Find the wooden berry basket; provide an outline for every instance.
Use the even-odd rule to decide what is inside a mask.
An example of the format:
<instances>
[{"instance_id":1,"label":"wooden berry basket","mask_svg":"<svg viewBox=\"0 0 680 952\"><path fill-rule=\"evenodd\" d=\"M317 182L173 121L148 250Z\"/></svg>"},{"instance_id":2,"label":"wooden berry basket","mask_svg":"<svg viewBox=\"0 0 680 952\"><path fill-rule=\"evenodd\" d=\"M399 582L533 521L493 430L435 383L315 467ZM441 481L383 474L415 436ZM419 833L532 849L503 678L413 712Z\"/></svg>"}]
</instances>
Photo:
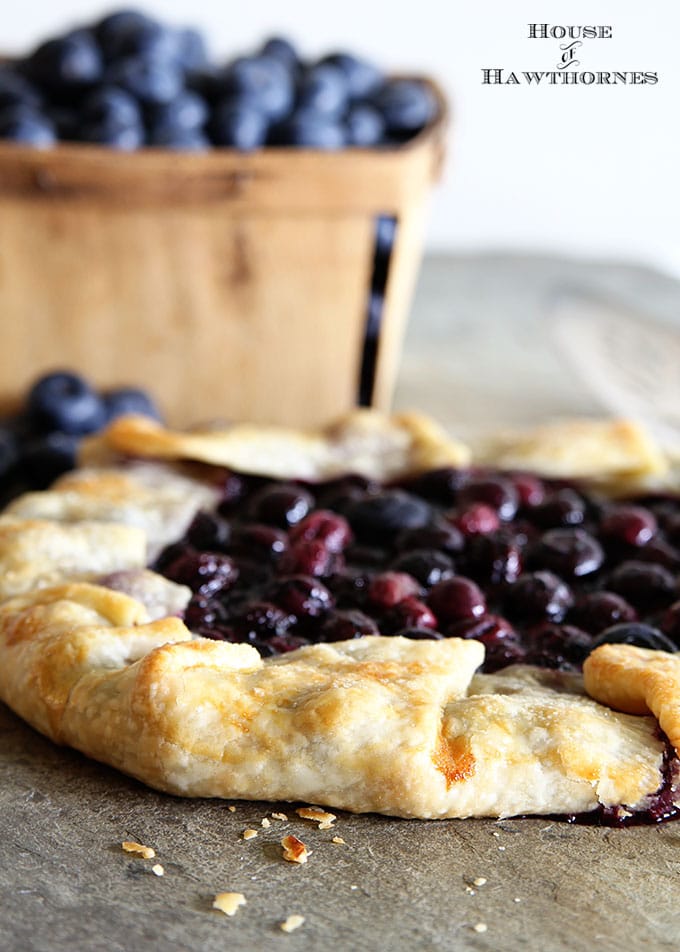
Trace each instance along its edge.
<instances>
[{"instance_id":1,"label":"wooden berry basket","mask_svg":"<svg viewBox=\"0 0 680 952\"><path fill-rule=\"evenodd\" d=\"M332 153L280 148L245 154L223 149L193 155L148 148L132 154L68 143L46 152L0 142L0 307L4 331L0 359L0 406L8 410L39 372L61 367L75 368L103 388L128 383L149 386L174 425L221 417L306 425L321 424L356 405L374 247L376 215L394 215L398 224L388 275L373 389L373 404L386 409L391 397L404 328L419 264L426 199L441 167L447 111L441 94L435 88L440 106L437 119L413 140L397 148Z\"/></svg>"}]
</instances>

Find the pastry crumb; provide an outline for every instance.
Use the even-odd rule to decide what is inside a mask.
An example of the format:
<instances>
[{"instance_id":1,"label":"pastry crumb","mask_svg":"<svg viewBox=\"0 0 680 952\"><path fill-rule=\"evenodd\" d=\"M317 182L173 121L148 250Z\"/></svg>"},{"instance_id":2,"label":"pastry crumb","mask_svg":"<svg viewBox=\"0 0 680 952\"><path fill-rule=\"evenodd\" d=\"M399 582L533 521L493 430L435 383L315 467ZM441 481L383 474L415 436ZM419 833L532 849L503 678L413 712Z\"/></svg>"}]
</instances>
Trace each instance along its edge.
<instances>
[{"instance_id":1,"label":"pastry crumb","mask_svg":"<svg viewBox=\"0 0 680 952\"><path fill-rule=\"evenodd\" d=\"M470 885L466 886L466 893L471 896L477 895L476 894L476 892Z\"/></svg>"},{"instance_id":2,"label":"pastry crumb","mask_svg":"<svg viewBox=\"0 0 680 952\"><path fill-rule=\"evenodd\" d=\"M317 807L311 807L301 807L296 809L296 814L303 819L307 819L318 823L318 829L323 830L330 829L337 818L335 814L328 812Z\"/></svg>"},{"instance_id":3,"label":"pastry crumb","mask_svg":"<svg viewBox=\"0 0 680 952\"><path fill-rule=\"evenodd\" d=\"M505 851L505 846L499 846L498 849L498 851Z\"/></svg>"},{"instance_id":4,"label":"pastry crumb","mask_svg":"<svg viewBox=\"0 0 680 952\"><path fill-rule=\"evenodd\" d=\"M488 930L487 924L483 922L479 922L473 926L473 930L477 933L484 933Z\"/></svg>"},{"instance_id":5,"label":"pastry crumb","mask_svg":"<svg viewBox=\"0 0 680 952\"><path fill-rule=\"evenodd\" d=\"M121 845L123 850L124 851L140 858L147 859L153 858L156 854L154 848L140 844L134 841L123 841Z\"/></svg>"},{"instance_id":6,"label":"pastry crumb","mask_svg":"<svg viewBox=\"0 0 680 952\"><path fill-rule=\"evenodd\" d=\"M258 831L249 827L248 829L244 830L242 836L243 840L249 840L258 836Z\"/></svg>"},{"instance_id":7,"label":"pastry crumb","mask_svg":"<svg viewBox=\"0 0 680 952\"><path fill-rule=\"evenodd\" d=\"M284 821L288 821L288 817L285 813L279 812L274 812L270 815L275 819L276 819Z\"/></svg>"},{"instance_id":8,"label":"pastry crumb","mask_svg":"<svg viewBox=\"0 0 680 952\"><path fill-rule=\"evenodd\" d=\"M522 900L518 897L515 897L513 901L516 903L520 903L521 901Z\"/></svg>"},{"instance_id":9,"label":"pastry crumb","mask_svg":"<svg viewBox=\"0 0 680 952\"><path fill-rule=\"evenodd\" d=\"M341 837L336 835L332 838L331 842L335 843L336 844L346 845L346 841Z\"/></svg>"},{"instance_id":10,"label":"pastry crumb","mask_svg":"<svg viewBox=\"0 0 680 952\"><path fill-rule=\"evenodd\" d=\"M288 916L284 922L280 924L280 929L286 933L290 933L302 926L305 921L305 917L298 914L293 914Z\"/></svg>"},{"instance_id":11,"label":"pastry crumb","mask_svg":"<svg viewBox=\"0 0 680 952\"><path fill-rule=\"evenodd\" d=\"M358 886L356 885L350 885L350 890L352 890L353 891L358 889Z\"/></svg>"},{"instance_id":12,"label":"pastry crumb","mask_svg":"<svg viewBox=\"0 0 680 952\"><path fill-rule=\"evenodd\" d=\"M151 872L158 877L164 876L165 871L163 866L160 864L156 864L151 868Z\"/></svg>"},{"instance_id":13,"label":"pastry crumb","mask_svg":"<svg viewBox=\"0 0 680 952\"><path fill-rule=\"evenodd\" d=\"M478 877L473 880L473 885L478 886L482 886L486 884L488 880L484 877Z\"/></svg>"},{"instance_id":14,"label":"pastry crumb","mask_svg":"<svg viewBox=\"0 0 680 952\"><path fill-rule=\"evenodd\" d=\"M234 805L229 805L228 807L228 811L233 813L234 812L236 811L236 806Z\"/></svg>"},{"instance_id":15,"label":"pastry crumb","mask_svg":"<svg viewBox=\"0 0 680 952\"><path fill-rule=\"evenodd\" d=\"M267 829L271 827L271 823L270 821L267 817L263 817L265 818L262 818L261 823L262 828Z\"/></svg>"},{"instance_id":16,"label":"pastry crumb","mask_svg":"<svg viewBox=\"0 0 680 952\"><path fill-rule=\"evenodd\" d=\"M308 858L311 853L303 842L293 835L288 835L282 839L281 844L283 848L283 858L288 861L300 864L306 863Z\"/></svg>"},{"instance_id":17,"label":"pastry crumb","mask_svg":"<svg viewBox=\"0 0 680 952\"><path fill-rule=\"evenodd\" d=\"M223 892L215 895L212 905L212 907L222 912L229 917L233 917L239 908L247 903L243 893L227 892Z\"/></svg>"}]
</instances>

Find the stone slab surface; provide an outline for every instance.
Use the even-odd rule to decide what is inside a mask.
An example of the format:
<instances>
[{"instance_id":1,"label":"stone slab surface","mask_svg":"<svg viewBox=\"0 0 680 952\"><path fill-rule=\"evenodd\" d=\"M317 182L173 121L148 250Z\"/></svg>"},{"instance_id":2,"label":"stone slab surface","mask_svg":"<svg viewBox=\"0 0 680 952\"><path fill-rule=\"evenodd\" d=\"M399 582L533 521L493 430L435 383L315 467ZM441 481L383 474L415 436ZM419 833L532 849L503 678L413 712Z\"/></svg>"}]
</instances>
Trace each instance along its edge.
<instances>
[{"instance_id":1,"label":"stone slab surface","mask_svg":"<svg viewBox=\"0 0 680 952\"><path fill-rule=\"evenodd\" d=\"M240 803L232 814L224 801L183 800L157 794L107 768L45 741L0 705L0 951L5 952L177 952L231 950L437 950L599 950L678 949L680 945L680 824L622 831L573 826L543 818L490 821L421 822L339 814L335 830L323 831L296 817L291 806ZM596 411L550 347L542 303L548 290L567 278L591 282L671 320L680 313L680 295L676 283L646 270L619 266L489 256L427 261L409 334L397 403L430 410L461 433L500 423L532 422L559 414ZM303 867L282 860L280 838L293 831L314 851ZM211 909L212 897L219 891L243 892L248 902L233 919ZM119 846L126 838L154 846L158 856L152 861L131 858ZM278 926L292 912L306 916L304 926L286 936ZM241 834L249 826L261 831L246 843ZM156 861L165 867L162 879L150 872ZM272 811L287 811L289 821L271 818ZM342 836L347 845L332 844L332 835ZM270 829L260 827L262 817L270 815Z\"/></svg>"}]
</instances>

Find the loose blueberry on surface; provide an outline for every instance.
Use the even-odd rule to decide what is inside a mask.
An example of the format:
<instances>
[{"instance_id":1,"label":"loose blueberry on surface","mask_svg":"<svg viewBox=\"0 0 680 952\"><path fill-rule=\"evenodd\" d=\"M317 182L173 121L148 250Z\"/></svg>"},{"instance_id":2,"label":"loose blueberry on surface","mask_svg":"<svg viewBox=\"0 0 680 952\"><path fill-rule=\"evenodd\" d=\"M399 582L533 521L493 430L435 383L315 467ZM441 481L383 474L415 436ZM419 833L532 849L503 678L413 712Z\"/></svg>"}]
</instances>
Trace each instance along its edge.
<instances>
[{"instance_id":1,"label":"loose blueberry on surface","mask_svg":"<svg viewBox=\"0 0 680 952\"><path fill-rule=\"evenodd\" d=\"M45 435L30 439L21 449L19 465L21 478L30 488L38 490L46 489L59 476L75 467L78 443L77 436L63 432L52 432Z\"/></svg>"},{"instance_id":2,"label":"loose blueberry on surface","mask_svg":"<svg viewBox=\"0 0 680 952\"><path fill-rule=\"evenodd\" d=\"M81 435L93 432L101 428L106 421L106 412L103 402L83 378L70 372L58 371L49 374L39 379L30 389L27 400L27 407L32 418L40 425L47 429L58 430L71 435Z\"/></svg>"},{"instance_id":3,"label":"loose blueberry on surface","mask_svg":"<svg viewBox=\"0 0 680 952\"><path fill-rule=\"evenodd\" d=\"M598 541L583 529L564 528L548 530L533 548L530 556L532 564L539 568L545 568L567 580L584 577L597 572L604 562L604 553Z\"/></svg>"},{"instance_id":4,"label":"loose blueberry on surface","mask_svg":"<svg viewBox=\"0 0 680 952\"><path fill-rule=\"evenodd\" d=\"M595 638L592 643L592 649L604 644L627 644L649 649L670 652L677 652L677 646L660 630L650 625L641 623L622 623L608 628Z\"/></svg>"},{"instance_id":5,"label":"loose blueberry on surface","mask_svg":"<svg viewBox=\"0 0 680 952\"><path fill-rule=\"evenodd\" d=\"M448 555L435 549L416 549L399 556L392 564L392 569L397 572L410 574L414 578L425 588L430 588L439 582L454 575L454 562Z\"/></svg>"},{"instance_id":6,"label":"loose blueberry on surface","mask_svg":"<svg viewBox=\"0 0 680 952\"><path fill-rule=\"evenodd\" d=\"M124 414L140 414L161 421L161 414L153 400L146 391L137 388L127 387L121 387L104 392L102 396L108 422Z\"/></svg>"},{"instance_id":7,"label":"loose blueberry on surface","mask_svg":"<svg viewBox=\"0 0 680 952\"><path fill-rule=\"evenodd\" d=\"M637 620L637 612L624 598L612 592L604 591L597 591L582 595L569 614L569 620L582 629L592 634L596 634L609 627L620 622L631 622Z\"/></svg>"},{"instance_id":8,"label":"loose blueberry on surface","mask_svg":"<svg viewBox=\"0 0 680 952\"><path fill-rule=\"evenodd\" d=\"M431 589L427 598L428 603L441 623L448 623L464 619L480 617L486 610L486 600L480 588L470 579L460 576L456 576L440 582Z\"/></svg>"},{"instance_id":9,"label":"loose blueberry on surface","mask_svg":"<svg viewBox=\"0 0 680 952\"><path fill-rule=\"evenodd\" d=\"M548 570L522 574L508 589L505 601L506 611L511 618L518 618L530 623L541 620L562 621L573 603L572 590L557 576Z\"/></svg>"},{"instance_id":10,"label":"loose blueberry on surface","mask_svg":"<svg viewBox=\"0 0 680 952\"><path fill-rule=\"evenodd\" d=\"M360 499L350 505L346 515L358 539L376 541L392 539L401 530L420 528L428 524L432 514L431 507L424 501L401 490L386 490Z\"/></svg>"},{"instance_id":11,"label":"loose blueberry on surface","mask_svg":"<svg viewBox=\"0 0 680 952\"><path fill-rule=\"evenodd\" d=\"M677 597L675 577L669 570L658 564L650 564L636 560L625 561L609 575L608 586L611 590L623 597L638 610L651 610L666 607Z\"/></svg>"}]
</instances>

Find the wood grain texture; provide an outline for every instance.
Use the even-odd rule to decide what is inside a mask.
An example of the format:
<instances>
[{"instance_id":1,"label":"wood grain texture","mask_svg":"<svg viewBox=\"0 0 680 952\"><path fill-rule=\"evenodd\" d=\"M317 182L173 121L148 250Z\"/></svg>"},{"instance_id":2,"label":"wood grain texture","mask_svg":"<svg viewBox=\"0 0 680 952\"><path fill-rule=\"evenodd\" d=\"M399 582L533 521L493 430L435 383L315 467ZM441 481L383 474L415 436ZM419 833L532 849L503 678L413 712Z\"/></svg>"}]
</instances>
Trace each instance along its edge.
<instances>
[{"instance_id":1,"label":"wood grain texture","mask_svg":"<svg viewBox=\"0 0 680 952\"><path fill-rule=\"evenodd\" d=\"M198 155L146 149L132 155L75 143L44 152L0 142L0 307L5 341L0 356L0 407L9 408L38 374L56 367L75 367L102 388L131 382L147 386L157 395L170 422L178 426L218 417L308 425L321 424L351 408L356 403L376 214L394 214L401 222L387 296L385 329L377 369L376 403L389 404L400 343L420 254L422 208L440 164L446 114L442 103L440 118L403 148L326 153L271 148L250 154L218 149Z\"/></svg>"}]
</instances>

